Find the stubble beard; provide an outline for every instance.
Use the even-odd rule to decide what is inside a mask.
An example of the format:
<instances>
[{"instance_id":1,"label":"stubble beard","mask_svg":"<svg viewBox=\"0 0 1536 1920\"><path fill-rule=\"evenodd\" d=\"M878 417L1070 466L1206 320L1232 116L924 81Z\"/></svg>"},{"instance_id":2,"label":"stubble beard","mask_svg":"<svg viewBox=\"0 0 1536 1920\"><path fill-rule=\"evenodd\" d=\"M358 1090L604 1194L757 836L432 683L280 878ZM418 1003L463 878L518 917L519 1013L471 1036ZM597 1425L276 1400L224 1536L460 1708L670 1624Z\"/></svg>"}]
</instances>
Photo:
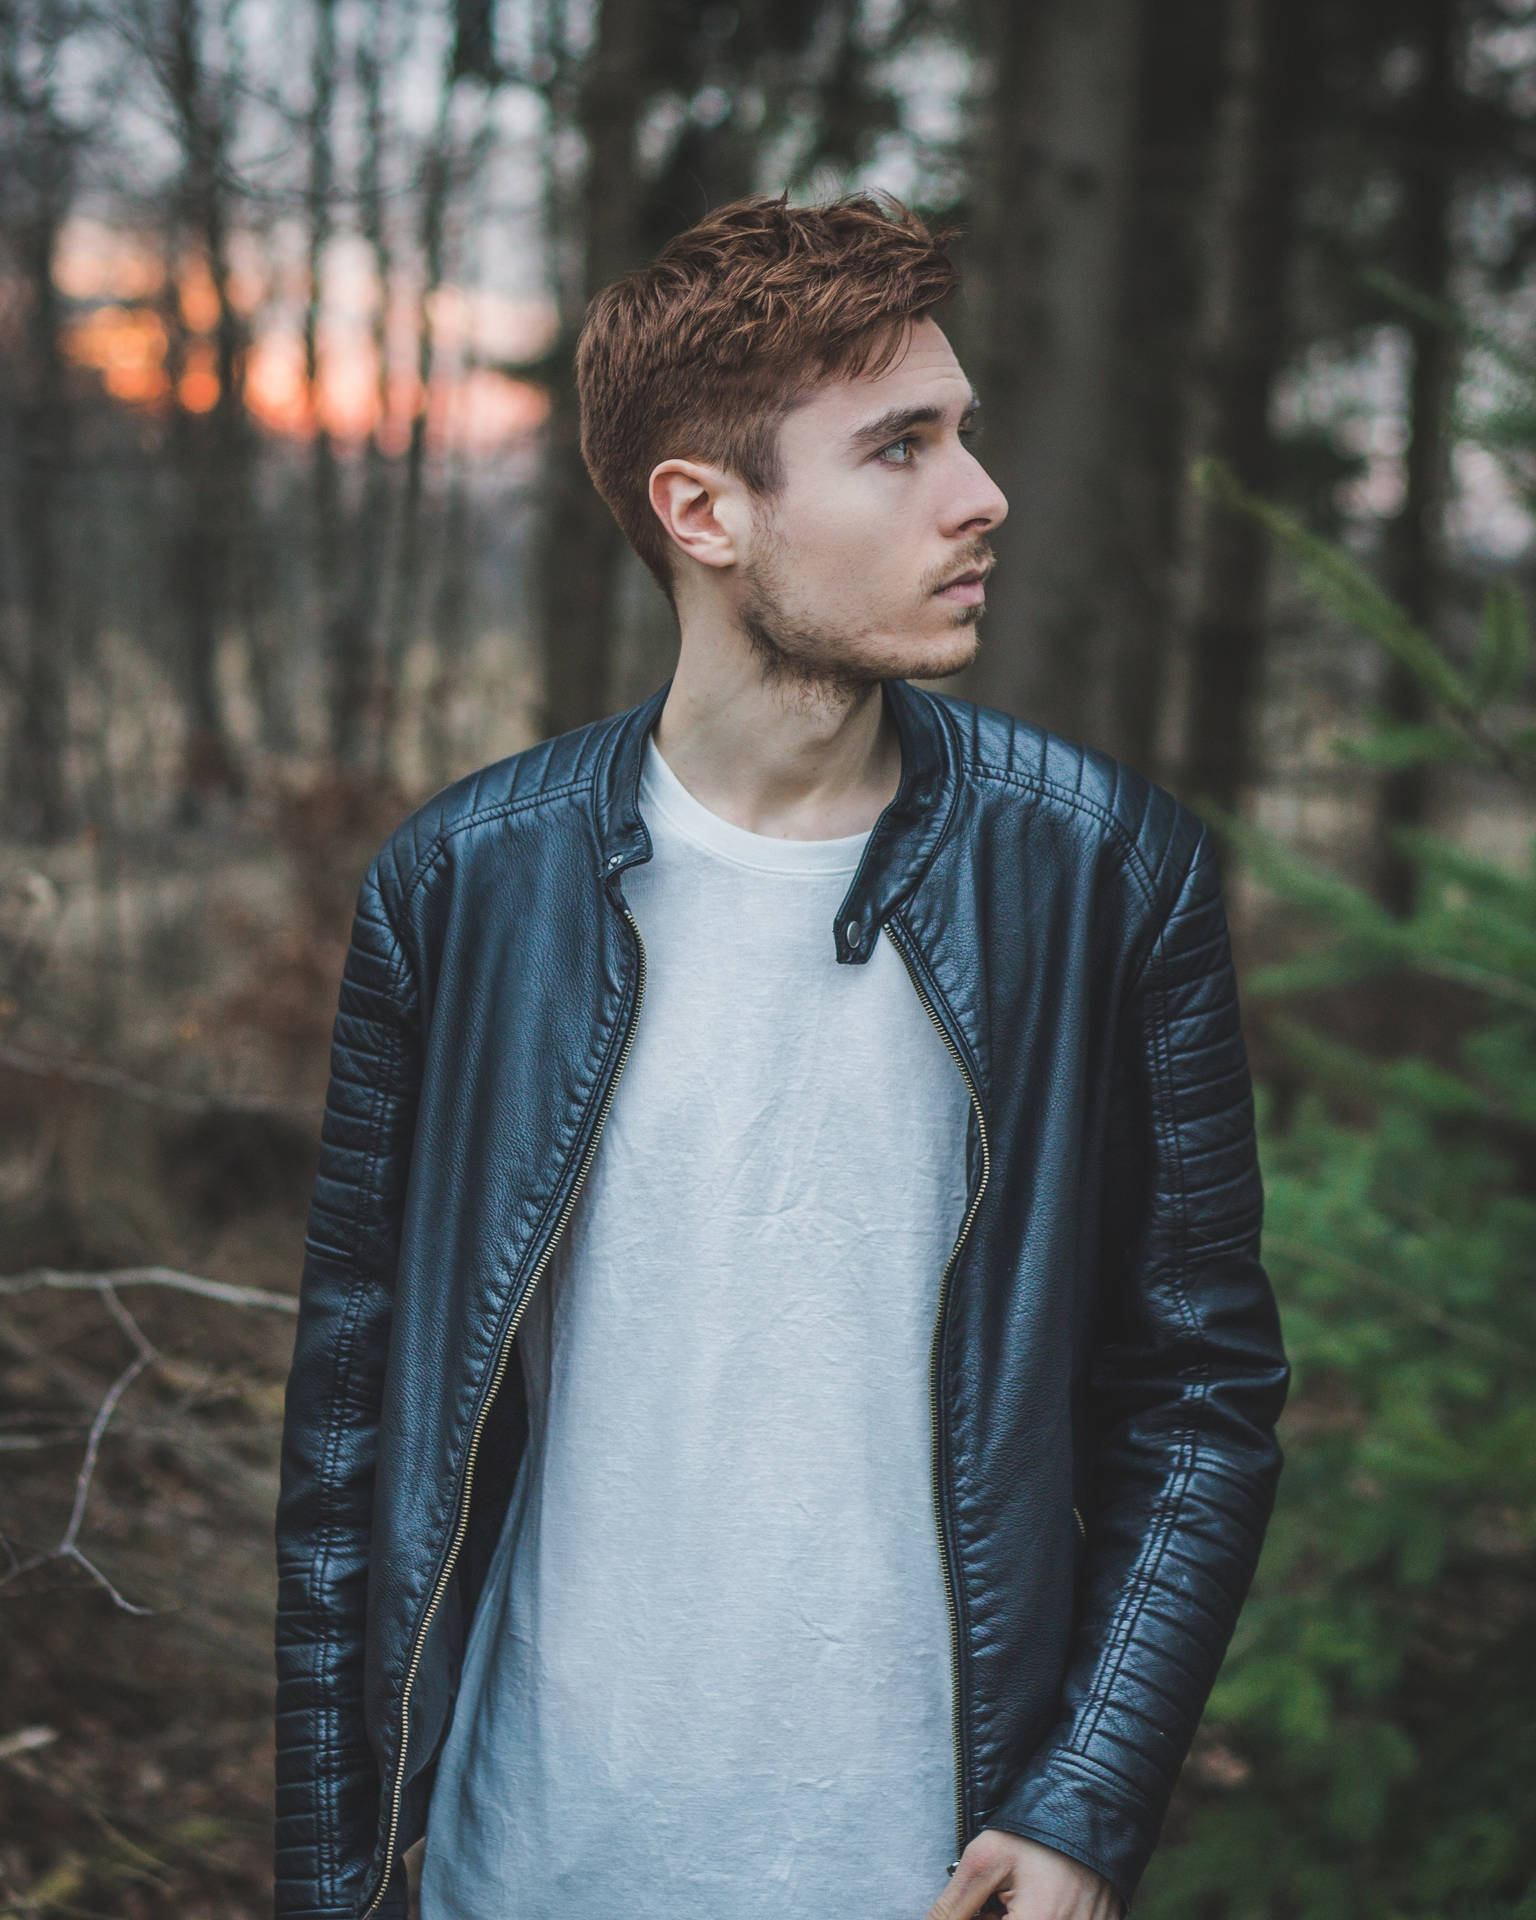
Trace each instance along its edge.
<instances>
[{"instance_id":1,"label":"stubble beard","mask_svg":"<svg viewBox=\"0 0 1536 1920\"><path fill-rule=\"evenodd\" d=\"M752 562L745 572L746 590L737 617L765 683L795 704L847 704L873 686L892 678L939 679L951 677L969 667L981 643L976 629L983 607L964 605L955 608L951 628L972 628L973 644L958 659L953 649L935 641L923 650L890 648L885 656L860 656L857 633L794 616L786 606L774 560L783 553L782 543L771 543L771 554Z\"/></svg>"}]
</instances>

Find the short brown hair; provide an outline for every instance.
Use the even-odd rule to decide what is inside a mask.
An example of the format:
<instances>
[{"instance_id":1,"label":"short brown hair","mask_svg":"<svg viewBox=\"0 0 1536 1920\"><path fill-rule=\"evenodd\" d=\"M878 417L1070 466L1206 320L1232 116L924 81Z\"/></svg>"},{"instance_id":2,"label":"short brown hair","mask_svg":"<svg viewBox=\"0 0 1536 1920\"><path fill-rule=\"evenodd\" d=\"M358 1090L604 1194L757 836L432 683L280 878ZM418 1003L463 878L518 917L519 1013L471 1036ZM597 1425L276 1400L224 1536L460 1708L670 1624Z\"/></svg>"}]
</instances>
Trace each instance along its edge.
<instances>
[{"instance_id":1,"label":"short brown hair","mask_svg":"<svg viewBox=\"0 0 1536 1920\"><path fill-rule=\"evenodd\" d=\"M914 320L958 288L959 275L944 249L961 229L933 232L895 197L877 189L818 206L789 206L786 195L753 195L722 206L667 243L652 263L601 289L587 308L575 355L581 450L589 474L626 538L675 605L669 539L648 498L649 475L663 458L688 458L724 467L759 498L772 499L786 483L777 438L784 418L826 379L881 373L895 360Z\"/></svg>"}]
</instances>

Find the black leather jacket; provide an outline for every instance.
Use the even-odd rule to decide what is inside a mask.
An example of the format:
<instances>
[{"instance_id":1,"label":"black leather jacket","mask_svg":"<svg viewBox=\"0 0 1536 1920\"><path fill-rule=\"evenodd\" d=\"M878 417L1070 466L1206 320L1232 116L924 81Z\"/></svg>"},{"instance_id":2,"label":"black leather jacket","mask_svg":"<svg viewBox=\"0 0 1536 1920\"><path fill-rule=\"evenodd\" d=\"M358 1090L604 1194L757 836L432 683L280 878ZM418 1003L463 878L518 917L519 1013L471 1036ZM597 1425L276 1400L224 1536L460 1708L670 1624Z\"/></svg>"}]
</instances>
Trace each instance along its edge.
<instances>
[{"instance_id":1,"label":"black leather jacket","mask_svg":"<svg viewBox=\"0 0 1536 1920\"><path fill-rule=\"evenodd\" d=\"M986 1825L1031 1837L1093 1866L1130 1902L1250 1581L1282 1464L1273 1430L1289 1380L1273 1298L1257 1254L1262 1206L1246 1060L1211 842L1197 817L1125 766L994 711L893 680L883 694L900 732L903 772L829 932L838 964L858 965L891 938L970 1091L969 1204L943 1279L931 1374L936 1541L951 1607L956 1848ZM515 1329L577 1199L643 1007L645 954L623 896L624 870L651 854L636 795L643 746L671 682L635 709L520 752L445 789L390 836L363 883L342 985L286 1411L279 1515L277 1913L291 1919L404 1913L403 1850L423 1833L434 1761L452 1712L465 1636L513 1483L527 1426Z\"/></svg>"}]
</instances>

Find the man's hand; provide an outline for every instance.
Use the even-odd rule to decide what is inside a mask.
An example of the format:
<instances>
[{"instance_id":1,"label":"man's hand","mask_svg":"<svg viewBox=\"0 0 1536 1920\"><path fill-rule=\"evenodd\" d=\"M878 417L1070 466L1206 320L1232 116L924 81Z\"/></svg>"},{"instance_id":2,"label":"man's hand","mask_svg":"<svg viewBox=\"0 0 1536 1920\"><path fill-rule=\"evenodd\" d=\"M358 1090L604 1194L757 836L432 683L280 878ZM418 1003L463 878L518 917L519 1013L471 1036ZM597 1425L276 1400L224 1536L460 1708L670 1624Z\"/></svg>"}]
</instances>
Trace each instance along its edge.
<instances>
[{"instance_id":1,"label":"man's hand","mask_svg":"<svg viewBox=\"0 0 1536 1920\"><path fill-rule=\"evenodd\" d=\"M1034 1841L999 1830L984 1829L968 1844L948 1885L930 1910L926 1920L969 1920L984 1913L1006 1914L1009 1920L1121 1920L1122 1902L1110 1883L1072 1857Z\"/></svg>"}]
</instances>

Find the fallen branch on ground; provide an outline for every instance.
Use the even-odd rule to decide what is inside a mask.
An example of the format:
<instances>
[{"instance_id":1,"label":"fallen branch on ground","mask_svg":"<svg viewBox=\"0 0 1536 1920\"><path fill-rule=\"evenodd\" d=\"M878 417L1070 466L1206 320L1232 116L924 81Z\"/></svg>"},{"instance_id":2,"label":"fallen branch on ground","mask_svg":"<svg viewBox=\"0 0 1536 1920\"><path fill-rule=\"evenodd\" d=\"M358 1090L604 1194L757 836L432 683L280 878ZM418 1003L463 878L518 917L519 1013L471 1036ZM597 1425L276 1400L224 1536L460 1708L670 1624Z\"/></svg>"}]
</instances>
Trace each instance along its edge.
<instances>
[{"instance_id":1,"label":"fallen branch on ground","mask_svg":"<svg viewBox=\"0 0 1536 1920\"><path fill-rule=\"evenodd\" d=\"M169 1288L244 1308L295 1314L299 1304L293 1296L213 1280L153 1266L93 1274L63 1272L45 1268L0 1279L0 1294L13 1296L41 1291L84 1291L97 1293L130 1344L132 1355L97 1403L76 1480L72 1507L61 1539L53 1546L22 1560L3 1542L8 1567L0 1574L0 1590L54 1560L73 1562L108 1593L115 1606L130 1613L143 1614L154 1611L129 1600L80 1548L79 1539L102 1442L123 1397L142 1373L166 1362L117 1294L121 1286L146 1285Z\"/></svg>"},{"instance_id":2,"label":"fallen branch on ground","mask_svg":"<svg viewBox=\"0 0 1536 1920\"><path fill-rule=\"evenodd\" d=\"M9 1045L0 1045L0 1066L39 1079L54 1079L122 1094L145 1105L191 1116L231 1113L263 1115L306 1123L314 1118L315 1104L312 1100L231 1094L199 1095L147 1082L115 1068L37 1054Z\"/></svg>"},{"instance_id":3,"label":"fallen branch on ground","mask_svg":"<svg viewBox=\"0 0 1536 1920\"><path fill-rule=\"evenodd\" d=\"M151 1285L176 1289L228 1304L292 1314L298 1313L298 1297L203 1278L156 1266L95 1273L69 1273L43 1268L0 1279L0 1295L18 1295L44 1289L64 1291L93 1291L108 1295L128 1285Z\"/></svg>"}]
</instances>

